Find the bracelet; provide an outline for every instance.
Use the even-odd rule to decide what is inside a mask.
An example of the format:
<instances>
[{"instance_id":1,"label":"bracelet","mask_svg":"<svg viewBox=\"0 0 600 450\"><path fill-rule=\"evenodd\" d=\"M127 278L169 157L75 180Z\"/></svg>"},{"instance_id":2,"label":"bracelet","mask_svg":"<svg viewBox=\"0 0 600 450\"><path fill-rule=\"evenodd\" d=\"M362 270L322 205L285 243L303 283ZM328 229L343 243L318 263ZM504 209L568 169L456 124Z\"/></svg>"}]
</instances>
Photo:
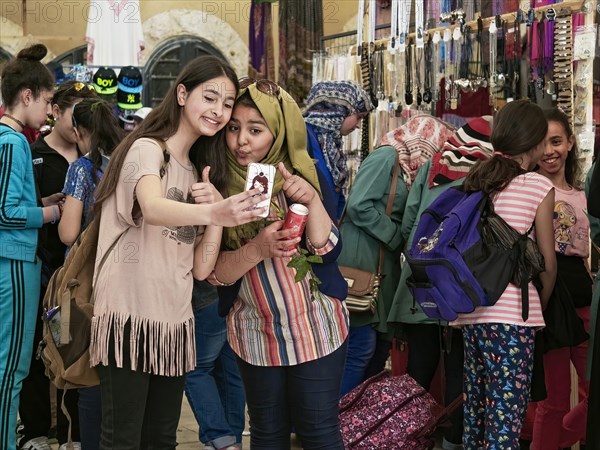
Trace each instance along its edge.
<instances>
[{"instance_id":1,"label":"bracelet","mask_svg":"<svg viewBox=\"0 0 600 450\"><path fill-rule=\"evenodd\" d=\"M214 286L230 286L234 284L235 284L235 280L233 283L224 283L219 280L216 276L214 269L207 278L206 281L210 284Z\"/></svg>"},{"instance_id":2,"label":"bracelet","mask_svg":"<svg viewBox=\"0 0 600 450\"><path fill-rule=\"evenodd\" d=\"M50 223L53 224L55 224L57 220L57 216L56 209L53 205L52 208L52 219Z\"/></svg>"}]
</instances>

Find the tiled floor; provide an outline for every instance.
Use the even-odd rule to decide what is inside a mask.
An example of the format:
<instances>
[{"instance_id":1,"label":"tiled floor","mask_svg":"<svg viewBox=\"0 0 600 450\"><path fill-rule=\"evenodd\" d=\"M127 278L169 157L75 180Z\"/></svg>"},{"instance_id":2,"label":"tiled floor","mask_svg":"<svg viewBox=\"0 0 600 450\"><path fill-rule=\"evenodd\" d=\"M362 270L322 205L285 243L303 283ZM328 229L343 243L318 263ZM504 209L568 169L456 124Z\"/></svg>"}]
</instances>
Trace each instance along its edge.
<instances>
[{"instance_id":1,"label":"tiled floor","mask_svg":"<svg viewBox=\"0 0 600 450\"><path fill-rule=\"evenodd\" d=\"M191 410L184 395L181 416L178 429L178 450L201 450L202 448L199 443L198 438L198 426ZM292 435L292 450L301 450L302 448L296 439ZM248 436L244 436L243 441L243 449L250 450L250 439ZM58 445L55 444L51 446L53 450L58 450ZM440 450L441 446L436 446L434 450Z\"/></svg>"}]
</instances>

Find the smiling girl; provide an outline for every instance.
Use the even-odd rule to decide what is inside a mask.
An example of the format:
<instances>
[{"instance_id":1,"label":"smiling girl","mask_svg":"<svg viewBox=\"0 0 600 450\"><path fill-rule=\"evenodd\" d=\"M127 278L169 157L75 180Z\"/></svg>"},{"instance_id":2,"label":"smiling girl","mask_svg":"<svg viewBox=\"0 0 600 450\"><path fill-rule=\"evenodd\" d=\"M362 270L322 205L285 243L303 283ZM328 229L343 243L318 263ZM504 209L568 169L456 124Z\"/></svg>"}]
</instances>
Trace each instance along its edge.
<instances>
[{"instance_id":1,"label":"smiling girl","mask_svg":"<svg viewBox=\"0 0 600 450\"><path fill-rule=\"evenodd\" d=\"M577 148L568 117L555 107L545 112L549 124L544 154L538 163L538 172L551 180L555 190L554 221L555 249L558 269L556 295L563 295L558 286L563 285L573 301L565 303L570 307L575 307L576 312L583 322L585 329L589 332L590 310L592 295L592 280L587 263L590 244L590 223L587 215L586 194L578 188L579 168L576 160ZM585 374L589 340L568 347L545 349L544 362L547 397L544 401L539 402L536 411L531 448L535 450L552 450L569 447L585 437L588 387ZM570 409L571 376L570 371L571 362L576 369L579 379L579 404ZM550 301L560 301L554 294Z\"/></svg>"},{"instance_id":2,"label":"smiling girl","mask_svg":"<svg viewBox=\"0 0 600 450\"><path fill-rule=\"evenodd\" d=\"M146 448L174 449L186 372L195 368L195 341L194 318L191 302L193 278L204 279L213 269L221 239L222 226L234 226L254 220L263 210L251 208L263 199L255 189L224 200L209 179L209 174L224 173L222 147L214 145L231 116L238 84L232 68L218 58L203 56L188 63L159 105L147 117L112 153L110 162L96 192L95 214L101 214L94 284L95 301L90 350L91 363L97 367L100 380L102 408L101 448L137 449ZM191 148L198 152L201 177L190 159ZM191 204L191 187L204 198L204 204Z\"/></svg>"}]
</instances>

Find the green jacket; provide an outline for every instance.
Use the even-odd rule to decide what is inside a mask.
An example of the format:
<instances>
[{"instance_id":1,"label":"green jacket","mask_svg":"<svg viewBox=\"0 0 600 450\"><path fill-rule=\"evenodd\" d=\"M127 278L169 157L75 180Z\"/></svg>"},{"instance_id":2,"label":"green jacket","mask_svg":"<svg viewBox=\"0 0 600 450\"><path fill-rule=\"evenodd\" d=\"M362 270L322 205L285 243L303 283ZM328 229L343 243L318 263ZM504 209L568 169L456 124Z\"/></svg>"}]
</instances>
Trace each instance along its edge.
<instances>
[{"instance_id":1,"label":"green jacket","mask_svg":"<svg viewBox=\"0 0 600 450\"><path fill-rule=\"evenodd\" d=\"M443 185L429 188L429 175L432 161L427 161L419 170L410 190L402 221L401 233L406 240L406 248L410 248L422 212L443 192L450 187L462 184L462 179ZM397 323L440 323L428 318L414 301L406 282L411 273L410 267L404 263L388 318L388 323L392 324Z\"/></svg>"},{"instance_id":2,"label":"green jacket","mask_svg":"<svg viewBox=\"0 0 600 450\"><path fill-rule=\"evenodd\" d=\"M400 230L401 220L408 194L400 169L395 197L391 217L385 214L397 151L391 146L383 146L373 151L362 163L353 183L347 203L345 216L340 229L343 243L342 251L338 259L338 264L370 271L377 271L380 243L385 247L383 271L385 275L381 283L377 310L375 314L365 313L351 313L350 318L351 326L356 327L371 324L381 333L387 333L387 317L400 274L400 252L403 239Z\"/></svg>"}]
</instances>

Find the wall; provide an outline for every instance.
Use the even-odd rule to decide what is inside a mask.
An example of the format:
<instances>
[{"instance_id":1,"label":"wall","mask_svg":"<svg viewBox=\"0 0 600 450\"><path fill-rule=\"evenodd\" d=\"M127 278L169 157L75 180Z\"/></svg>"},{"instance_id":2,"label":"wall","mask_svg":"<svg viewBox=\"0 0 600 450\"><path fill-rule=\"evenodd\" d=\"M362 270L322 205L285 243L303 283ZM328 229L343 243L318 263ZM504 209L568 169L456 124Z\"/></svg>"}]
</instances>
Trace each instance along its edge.
<instances>
[{"instance_id":1,"label":"wall","mask_svg":"<svg viewBox=\"0 0 600 450\"><path fill-rule=\"evenodd\" d=\"M37 40L48 46L51 55L56 56L76 47L83 45L87 19L90 14L89 0L4 0L0 0L0 45L12 53L32 40ZM140 14L143 22L159 14L178 9L199 9L208 15L226 22L239 36L242 41L247 47L250 0L212 0L208 1L198 0L191 1L175 0L140 0ZM358 0L323 0L324 34L334 34L343 31L344 24L357 14ZM278 4L274 4L274 22L276 59L278 50L277 27ZM33 35L24 41L23 36ZM198 27L204 26L201 22ZM22 27L22 33L18 27Z\"/></svg>"}]
</instances>

